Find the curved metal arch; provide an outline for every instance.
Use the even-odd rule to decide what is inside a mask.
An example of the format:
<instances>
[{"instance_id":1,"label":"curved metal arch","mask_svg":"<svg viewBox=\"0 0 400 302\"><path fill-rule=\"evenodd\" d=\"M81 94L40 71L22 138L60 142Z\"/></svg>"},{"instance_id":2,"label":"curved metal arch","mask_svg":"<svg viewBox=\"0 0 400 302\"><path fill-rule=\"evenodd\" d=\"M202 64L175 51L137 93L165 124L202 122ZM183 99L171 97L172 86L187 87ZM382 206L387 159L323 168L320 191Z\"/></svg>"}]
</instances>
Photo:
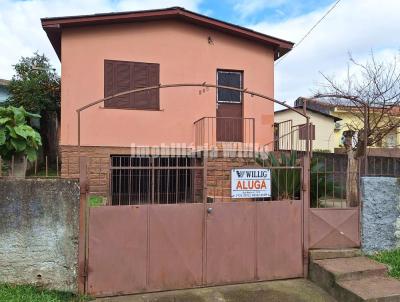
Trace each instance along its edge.
<instances>
[{"instance_id":1,"label":"curved metal arch","mask_svg":"<svg viewBox=\"0 0 400 302\"><path fill-rule=\"evenodd\" d=\"M167 84L147 87L143 88L135 89L123 92L95 101L77 109L76 111L80 112L95 105L113 98L123 96L127 94L146 91L150 90L166 88L187 87L205 87L219 89L217 88L232 90L241 92L252 96L256 96L273 102L283 106L290 110L291 110L307 118L308 115L287 104L286 103L256 92L248 90L247 88L243 89L220 85L209 84L205 82L201 83L181 83Z\"/></svg>"},{"instance_id":2,"label":"curved metal arch","mask_svg":"<svg viewBox=\"0 0 400 302\"><path fill-rule=\"evenodd\" d=\"M271 101L299 114L306 118L307 130L309 126L309 117L306 112L302 112L284 102L275 99L270 97L247 89L236 88L227 86L210 84L205 82L201 83L183 83L163 84L165 85L160 84L156 86L152 86L143 88L135 89L123 92L97 100L79 108L76 111L78 115L78 153L80 153L80 113L85 110L95 105L111 99L115 97L123 96L131 93L147 91L157 89L169 88L184 87L201 87L212 88L219 89L217 88L225 89L242 92L242 93L247 94ZM307 151L309 148L307 146Z\"/></svg>"}]
</instances>

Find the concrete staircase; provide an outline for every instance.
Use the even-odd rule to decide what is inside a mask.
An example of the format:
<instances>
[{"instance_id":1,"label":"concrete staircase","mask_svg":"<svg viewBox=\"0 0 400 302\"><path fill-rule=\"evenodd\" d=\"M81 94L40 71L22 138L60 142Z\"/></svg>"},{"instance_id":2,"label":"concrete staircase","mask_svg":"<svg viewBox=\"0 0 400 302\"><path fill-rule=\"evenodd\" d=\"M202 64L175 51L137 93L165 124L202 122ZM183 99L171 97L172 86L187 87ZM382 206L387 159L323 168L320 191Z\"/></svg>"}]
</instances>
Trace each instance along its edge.
<instances>
[{"instance_id":1,"label":"concrete staircase","mask_svg":"<svg viewBox=\"0 0 400 302\"><path fill-rule=\"evenodd\" d=\"M360 249L342 249L340 250L314 250L310 251L310 255L309 278L315 283L324 289L330 294L339 302L348 302L371 301L378 302L385 301L400 301L400 281L387 276L387 267L384 265L361 255Z\"/></svg>"}]
</instances>

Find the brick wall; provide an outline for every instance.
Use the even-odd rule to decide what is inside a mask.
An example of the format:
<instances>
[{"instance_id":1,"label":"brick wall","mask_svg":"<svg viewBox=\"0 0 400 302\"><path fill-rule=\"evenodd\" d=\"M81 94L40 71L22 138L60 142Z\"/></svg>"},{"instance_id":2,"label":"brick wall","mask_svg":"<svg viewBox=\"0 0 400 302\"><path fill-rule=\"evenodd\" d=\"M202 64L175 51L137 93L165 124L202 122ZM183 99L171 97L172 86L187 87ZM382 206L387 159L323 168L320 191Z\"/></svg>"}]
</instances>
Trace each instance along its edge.
<instances>
[{"instance_id":1,"label":"brick wall","mask_svg":"<svg viewBox=\"0 0 400 302\"><path fill-rule=\"evenodd\" d=\"M227 201L231 193L230 174L232 168L236 168L258 166L252 157L232 157L235 155L218 152L213 157L209 157L207 161L207 197L213 199L214 201L223 200ZM109 190L110 181L109 177L110 165L110 155L128 155L132 154L132 149L128 147L103 147L99 146L95 147L91 146L90 147L82 146L79 155L88 157L88 169L87 171L90 195L91 194L107 197ZM79 178L79 161L78 148L75 146L60 146L61 160L61 178ZM195 170L195 200L202 200L203 184L203 170ZM195 164L200 166L200 163Z\"/></svg>"},{"instance_id":2,"label":"brick wall","mask_svg":"<svg viewBox=\"0 0 400 302\"><path fill-rule=\"evenodd\" d=\"M108 193L109 185L110 155L124 155L131 154L131 148L127 147L113 147L91 146L90 147L82 146L80 152L80 156L86 156L88 159L88 167L87 171L89 187L89 192L92 194L107 197ZM61 162L61 178L79 178L79 159L78 148L75 146L60 146Z\"/></svg>"},{"instance_id":3,"label":"brick wall","mask_svg":"<svg viewBox=\"0 0 400 302\"><path fill-rule=\"evenodd\" d=\"M217 157L208 159L207 170L207 196L208 200L216 202L221 201L229 201L231 196L231 169L235 168L250 167L260 167L253 158L247 157Z\"/></svg>"}]
</instances>

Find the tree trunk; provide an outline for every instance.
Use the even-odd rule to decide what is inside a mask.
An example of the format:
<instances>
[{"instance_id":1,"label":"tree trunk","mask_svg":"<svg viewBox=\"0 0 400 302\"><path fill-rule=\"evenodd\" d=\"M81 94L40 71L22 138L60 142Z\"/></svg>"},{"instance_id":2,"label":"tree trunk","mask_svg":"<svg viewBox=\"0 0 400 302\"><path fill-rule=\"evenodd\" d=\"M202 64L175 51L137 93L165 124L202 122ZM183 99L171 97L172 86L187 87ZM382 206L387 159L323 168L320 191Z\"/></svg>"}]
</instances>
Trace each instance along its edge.
<instances>
[{"instance_id":1,"label":"tree trunk","mask_svg":"<svg viewBox=\"0 0 400 302\"><path fill-rule=\"evenodd\" d=\"M347 207L354 207L358 205L358 180L359 168L358 159L355 158L355 153L351 148L347 150L348 160L347 170L346 195L346 201Z\"/></svg>"},{"instance_id":2,"label":"tree trunk","mask_svg":"<svg viewBox=\"0 0 400 302\"><path fill-rule=\"evenodd\" d=\"M58 120L56 112L42 112L41 115L42 116L40 122L41 123L40 128L40 132L42 139L43 157L48 156L48 164L53 164L56 162L56 158L58 154L58 140L57 136L58 130Z\"/></svg>"}]
</instances>

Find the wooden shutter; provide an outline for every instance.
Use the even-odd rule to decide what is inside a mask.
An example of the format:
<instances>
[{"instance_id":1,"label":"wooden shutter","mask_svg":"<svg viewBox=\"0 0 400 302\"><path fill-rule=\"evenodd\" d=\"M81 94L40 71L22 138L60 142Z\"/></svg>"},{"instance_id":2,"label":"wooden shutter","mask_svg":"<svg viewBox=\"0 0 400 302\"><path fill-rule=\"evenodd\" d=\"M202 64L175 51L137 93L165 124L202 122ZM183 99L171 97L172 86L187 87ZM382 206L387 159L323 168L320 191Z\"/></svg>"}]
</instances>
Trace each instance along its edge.
<instances>
[{"instance_id":1,"label":"wooden shutter","mask_svg":"<svg viewBox=\"0 0 400 302\"><path fill-rule=\"evenodd\" d=\"M126 62L105 61L105 86L104 84L105 92L105 96L111 96L111 95L126 91L130 89L130 64ZM130 95L123 95L125 96L116 97L112 99L105 102L105 107L120 108L130 108Z\"/></svg>"},{"instance_id":2,"label":"wooden shutter","mask_svg":"<svg viewBox=\"0 0 400 302\"><path fill-rule=\"evenodd\" d=\"M146 63L133 63L132 67L133 73L133 82L131 83L134 90L135 89L144 88L149 86L148 83L148 67ZM134 94L134 101L132 105L135 108L142 109L146 109L148 106L149 95L149 91L144 91L142 92L138 92Z\"/></svg>"},{"instance_id":3,"label":"wooden shutter","mask_svg":"<svg viewBox=\"0 0 400 302\"><path fill-rule=\"evenodd\" d=\"M148 81L149 86L156 86L160 84L159 74L160 74L159 64L149 64L148 75ZM159 109L159 89L149 90L149 107L153 109Z\"/></svg>"},{"instance_id":4,"label":"wooden shutter","mask_svg":"<svg viewBox=\"0 0 400 302\"><path fill-rule=\"evenodd\" d=\"M106 97L110 96L114 94L114 74L113 69L114 65L113 62L105 60L104 71L104 97ZM104 107L113 107L113 100L107 100L109 101L105 101Z\"/></svg>"},{"instance_id":5,"label":"wooden shutter","mask_svg":"<svg viewBox=\"0 0 400 302\"><path fill-rule=\"evenodd\" d=\"M306 140L308 136L307 133L307 129L306 124L301 124L303 125L299 125L299 139L302 140ZM311 140L315 140L315 125L311 123L308 125L310 126L310 130Z\"/></svg>"},{"instance_id":6,"label":"wooden shutter","mask_svg":"<svg viewBox=\"0 0 400 302\"><path fill-rule=\"evenodd\" d=\"M113 62L107 61L105 61L104 72L104 92L105 98L114 94L113 89L113 83L114 79L113 72Z\"/></svg>"},{"instance_id":7,"label":"wooden shutter","mask_svg":"<svg viewBox=\"0 0 400 302\"><path fill-rule=\"evenodd\" d=\"M116 61L106 60L104 70L105 79L104 80L104 93L106 97L117 93L140 88L155 86L159 84L159 64L150 63L130 62ZM105 107L120 108L143 109L159 109L159 89L147 91L139 92L115 98L105 102Z\"/></svg>"}]
</instances>

